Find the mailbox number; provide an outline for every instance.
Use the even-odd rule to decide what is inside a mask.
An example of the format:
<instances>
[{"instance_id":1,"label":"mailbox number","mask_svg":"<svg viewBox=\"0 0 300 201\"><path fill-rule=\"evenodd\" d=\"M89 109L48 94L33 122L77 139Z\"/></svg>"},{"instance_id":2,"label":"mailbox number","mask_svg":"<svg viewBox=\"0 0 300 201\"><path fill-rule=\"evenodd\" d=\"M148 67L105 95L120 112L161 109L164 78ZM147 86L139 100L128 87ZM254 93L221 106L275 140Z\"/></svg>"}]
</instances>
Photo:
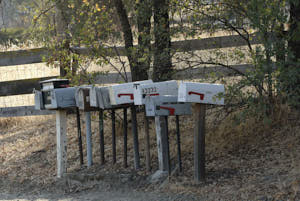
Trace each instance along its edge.
<instances>
[{"instance_id":1,"label":"mailbox number","mask_svg":"<svg viewBox=\"0 0 300 201\"><path fill-rule=\"evenodd\" d=\"M148 88L143 88L142 91L143 94L147 94L156 93L157 92L157 88L155 87L150 87Z\"/></svg>"}]
</instances>

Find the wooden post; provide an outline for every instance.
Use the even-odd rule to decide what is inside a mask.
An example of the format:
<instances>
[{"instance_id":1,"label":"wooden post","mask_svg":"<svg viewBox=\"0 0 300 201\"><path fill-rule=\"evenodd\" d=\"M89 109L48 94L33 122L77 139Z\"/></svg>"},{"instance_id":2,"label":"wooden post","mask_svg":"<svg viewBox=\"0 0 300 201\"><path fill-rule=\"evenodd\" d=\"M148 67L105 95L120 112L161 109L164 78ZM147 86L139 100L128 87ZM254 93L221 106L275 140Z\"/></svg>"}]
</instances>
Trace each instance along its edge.
<instances>
[{"instance_id":1,"label":"wooden post","mask_svg":"<svg viewBox=\"0 0 300 201\"><path fill-rule=\"evenodd\" d=\"M113 164L117 163L116 162L116 142L115 127L115 111L113 108L111 112L112 128L112 150L113 160Z\"/></svg>"},{"instance_id":2,"label":"wooden post","mask_svg":"<svg viewBox=\"0 0 300 201\"><path fill-rule=\"evenodd\" d=\"M100 143L100 152L101 164L103 165L105 162L105 156L104 141L104 128L103 115L103 111L104 110L100 109L99 114L99 133L100 137L99 135Z\"/></svg>"},{"instance_id":3,"label":"wooden post","mask_svg":"<svg viewBox=\"0 0 300 201\"><path fill-rule=\"evenodd\" d=\"M194 178L196 182L205 181L205 121L206 105L204 104L195 104L195 108L194 112L195 118L194 139L194 166L195 170L194 174Z\"/></svg>"},{"instance_id":4,"label":"wooden post","mask_svg":"<svg viewBox=\"0 0 300 201\"><path fill-rule=\"evenodd\" d=\"M76 113L77 127L78 139L78 143L80 158L80 164L83 165L83 156L82 141L81 127L80 116L80 112L78 108L76 106Z\"/></svg>"},{"instance_id":5,"label":"wooden post","mask_svg":"<svg viewBox=\"0 0 300 201\"><path fill-rule=\"evenodd\" d=\"M124 162L124 166L126 169L128 165L127 162L127 108L123 108L123 133L124 137L123 135L124 139L124 156L123 160Z\"/></svg>"},{"instance_id":6,"label":"wooden post","mask_svg":"<svg viewBox=\"0 0 300 201\"><path fill-rule=\"evenodd\" d=\"M169 140L169 136L168 135L169 131L168 124L168 116L164 116L166 124L166 132L167 146L168 163L168 172L170 176L171 172L171 169L170 156Z\"/></svg>"},{"instance_id":7,"label":"wooden post","mask_svg":"<svg viewBox=\"0 0 300 201\"><path fill-rule=\"evenodd\" d=\"M149 127L149 120L145 112L144 119L144 126L145 142L145 147L146 155L145 153L146 159L146 167L147 171L151 171L151 161L150 148L150 144Z\"/></svg>"},{"instance_id":8,"label":"wooden post","mask_svg":"<svg viewBox=\"0 0 300 201\"><path fill-rule=\"evenodd\" d=\"M88 167L92 166L93 162L92 153L92 140L91 123L91 116L90 112L84 112L85 116L86 123L85 121L86 127L86 136L87 152L87 165Z\"/></svg>"},{"instance_id":9,"label":"wooden post","mask_svg":"<svg viewBox=\"0 0 300 201\"><path fill-rule=\"evenodd\" d=\"M57 147L57 177L60 178L67 172L67 127L67 114L65 110L57 110L56 113L56 127Z\"/></svg>"},{"instance_id":10,"label":"wooden post","mask_svg":"<svg viewBox=\"0 0 300 201\"><path fill-rule=\"evenodd\" d=\"M137 124L136 109L134 105L132 106L131 107L131 113L132 127L132 131L134 144L134 165L136 170L140 168L140 164L139 149L138 135Z\"/></svg>"},{"instance_id":11,"label":"wooden post","mask_svg":"<svg viewBox=\"0 0 300 201\"><path fill-rule=\"evenodd\" d=\"M169 171L169 161L168 146L168 142L167 125L166 118L163 116L155 116L156 133L157 139L158 158L159 166L159 170L164 171Z\"/></svg>"},{"instance_id":12,"label":"wooden post","mask_svg":"<svg viewBox=\"0 0 300 201\"><path fill-rule=\"evenodd\" d=\"M181 147L180 132L179 117L180 116L176 115L176 133L177 139L176 137L177 143L177 150L178 162L179 172L182 172L182 168L181 153Z\"/></svg>"}]
</instances>

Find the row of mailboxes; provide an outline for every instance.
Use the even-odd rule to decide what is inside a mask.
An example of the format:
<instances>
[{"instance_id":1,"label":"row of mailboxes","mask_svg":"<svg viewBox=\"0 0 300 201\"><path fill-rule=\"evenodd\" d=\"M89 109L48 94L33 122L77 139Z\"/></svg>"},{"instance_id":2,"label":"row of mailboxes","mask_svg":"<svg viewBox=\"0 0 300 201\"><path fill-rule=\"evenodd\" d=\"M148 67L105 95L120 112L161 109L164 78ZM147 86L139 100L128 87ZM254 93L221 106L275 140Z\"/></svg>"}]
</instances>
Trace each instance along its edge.
<instances>
[{"instance_id":1,"label":"row of mailboxes","mask_svg":"<svg viewBox=\"0 0 300 201\"><path fill-rule=\"evenodd\" d=\"M194 103L213 104L224 105L224 98L219 95L224 93L224 86L219 84L210 84L202 83L184 82L170 81L153 83L152 80L148 80L128 83L102 87L92 86L68 87L68 80L62 79L53 79L41 82L41 91L35 91L35 108L40 110L45 109L62 109L76 107L82 110L87 111L97 110L97 108L106 109L110 109L119 107L123 105L133 104L138 105L160 104L171 105L165 103L172 103L173 107L184 108L189 108L188 104L180 104L183 103ZM168 112L163 110L152 110L159 112L156 114L165 114ZM183 109L179 109L176 111L180 111ZM185 109L188 111L191 109Z\"/></svg>"}]
</instances>

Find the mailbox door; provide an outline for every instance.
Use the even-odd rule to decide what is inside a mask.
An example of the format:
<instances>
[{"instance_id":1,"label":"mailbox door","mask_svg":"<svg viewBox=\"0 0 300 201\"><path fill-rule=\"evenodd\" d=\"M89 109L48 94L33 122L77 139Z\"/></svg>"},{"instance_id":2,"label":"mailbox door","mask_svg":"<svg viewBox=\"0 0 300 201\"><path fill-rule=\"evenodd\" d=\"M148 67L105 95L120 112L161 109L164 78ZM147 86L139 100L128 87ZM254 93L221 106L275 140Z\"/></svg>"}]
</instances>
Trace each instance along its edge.
<instances>
[{"instance_id":1,"label":"mailbox door","mask_svg":"<svg viewBox=\"0 0 300 201\"><path fill-rule=\"evenodd\" d=\"M218 95L225 92L224 85L218 84L199 83L183 82L179 84L178 95L178 101L181 102L193 102L198 103L213 104L224 105L224 98L218 98Z\"/></svg>"},{"instance_id":2,"label":"mailbox door","mask_svg":"<svg viewBox=\"0 0 300 201\"><path fill-rule=\"evenodd\" d=\"M110 98L109 89L108 87L102 87L100 88L99 99L99 107L103 109L108 109L112 108L111 102Z\"/></svg>"},{"instance_id":3,"label":"mailbox door","mask_svg":"<svg viewBox=\"0 0 300 201\"><path fill-rule=\"evenodd\" d=\"M93 87L91 88L90 89L90 93L89 91L90 97L90 106L95 107L99 107L98 102L98 93L100 93L100 89L97 87Z\"/></svg>"},{"instance_id":4,"label":"mailbox door","mask_svg":"<svg viewBox=\"0 0 300 201\"><path fill-rule=\"evenodd\" d=\"M137 105L141 105L145 104L145 100L146 96L157 96L166 95L177 96L178 94L178 85L177 81L172 80L172 81L159 82L147 84L142 84L135 87L134 88L134 104Z\"/></svg>"},{"instance_id":5,"label":"mailbox door","mask_svg":"<svg viewBox=\"0 0 300 201\"><path fill-rule=\"evenodd\" d=\"M53 90L54 96L53 104L52 104L54 107L56 103L57 107L55 108L67 108L76 107L75 95L76 89L73 87L69 87L71 88L65 88L55 89Z\"/></svg>"},{"instance_id":6,"label":"mailbox door","mask_svg":"<svg viewBox=\"0 0 300 201\"><path fill-rule=\"evenodd\" d=\"M122 84L110 86L109 88L109 92L110 100L111 105L118 105L125 104L129 104L134 102L134 94L133 87L137 84L146 84L153 83L152 80L143 80L145 81L141 81L135 82Z\"/></svg>"},{"instance_id":7,"label":"mailbox door","mask_svg":"<svg viewBox=\"0 0 300 201\"><path fill-rule=\"evenodd\" d=\"M177 102L178 97L176 96L161 96L155 97L147 96L145 100L146 111L146 115L149 116L165 116L184 115L190 115L191 113L191 103L181 103Z\"/></svg>"},{"instance_id":8,"label":"mailbox door","mask_svg":"<svg viewBox=\"0 0 300 201\"><path fill-rule=\"evenodd\" d=\"M35 108L37 110L41 110L45 109L44 107L42 93L43 92L35 90L34 92Z\"/></svg>"}]
</instances>

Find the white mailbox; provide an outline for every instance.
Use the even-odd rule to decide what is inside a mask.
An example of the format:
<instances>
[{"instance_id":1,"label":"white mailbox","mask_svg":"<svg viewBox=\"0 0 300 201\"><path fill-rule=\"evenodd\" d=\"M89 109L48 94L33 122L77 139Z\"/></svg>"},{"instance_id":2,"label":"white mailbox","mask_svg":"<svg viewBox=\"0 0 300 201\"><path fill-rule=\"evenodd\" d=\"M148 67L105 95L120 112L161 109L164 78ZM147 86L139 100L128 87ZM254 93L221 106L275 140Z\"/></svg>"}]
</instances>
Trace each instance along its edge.
<instances>
[{"instance_id":1,"label":"white mailbox","mask_svg":"<svg viewBox=\"0 0 300 201\"><path fill-rule=\"evenodd\" d=\"M200 83L186 82L182 82L179 84L178 95L178 101L181 102L190 102L207 104L211 104L224 105L224 98L220 95L225 93L224 85L218 84Z\"/></svg>"},{"instance_id":2,"label":"white mailbox","mask_svg":"<svg viewBox=\"0 0 300 201\"><path fill-rule=\"evenodd\" d=\"M147 84L145 84L135 85L134 90L134 104L137 105L141 105L145 104L145 100L146 96L159 96L166 95L177 96L178 94L178 82L174 80L170 81L160 82L158 82Z\"/></svg>"},{"instance_id":3,"label":"white mailbox","mask_svg":"<svg viewBox=\"0 0 300 201\"><path fill-rule=\"evenodd\" d=\"M109 86L109 93L110 101L111 105L116 105L129 104L134 102L134 86L137 85L142 84L146 84L153 83L153 81L151 80L143 80L145 81L140 81L122 84L115 85Z\"/></svg>"},{"instance_id":4,"label":"white mailbox","mask_svg":"<svg viewBox=\"0 0 300 201\"><path fill-rule=\"evenodd\" d=\"M147 96L145 100L146 117L147 116L164 116L185 115L190 115L191 113L191 103L187 103L177 102L178 97L176 96Z\"/></svg>"},{"instance_id":5,"label":"white mailbox","mask_svg":"<svg viewBox=\"0 0 300 201\"><path fill-rule=\"evenodd\" d=\"M48 80L41 82L41 91L35 91L35 109L63 109L67 108L76 107L75 96L76 87L68 87L68 80L64 79L50 79L52 80Z\"/></svg>"}]
</instances>

